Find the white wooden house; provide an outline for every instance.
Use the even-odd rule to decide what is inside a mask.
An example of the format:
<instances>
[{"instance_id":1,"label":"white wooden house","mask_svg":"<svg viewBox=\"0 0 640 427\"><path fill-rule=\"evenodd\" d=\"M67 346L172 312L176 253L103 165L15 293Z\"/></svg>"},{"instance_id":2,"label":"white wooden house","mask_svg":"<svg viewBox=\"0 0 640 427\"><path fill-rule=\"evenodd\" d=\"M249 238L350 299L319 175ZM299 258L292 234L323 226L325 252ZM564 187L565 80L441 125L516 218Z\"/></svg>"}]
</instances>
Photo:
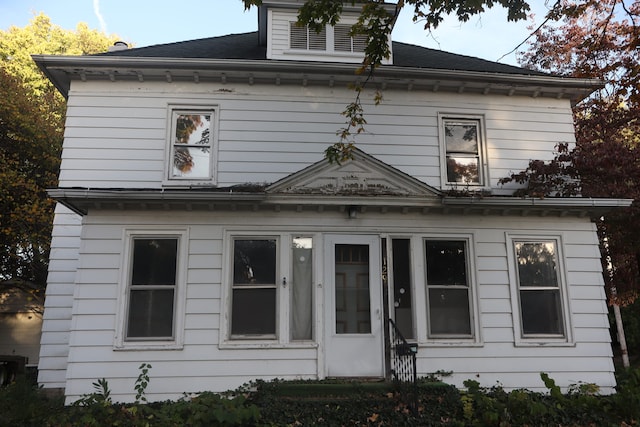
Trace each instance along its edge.
<instances>
[{"instance_id":1,"label":"white wooden house","mask_svg":"<svg viewBox=\"0 0 640 427\"><path fill-rule=\"evenodd\" d=\"M331 165L323 156L345 121L340 114L354 97L355 68L362 58L362 41L348 36L357 11L320 34L295 26L296 2L268 1L260 8L258 32L108 52L90 57L33 56L38 65L69 100L59 186L49 194L58 201L42 334L38 381L47 389L64 389L69 403L91 390L94 379L106 377L116 400L132 400L140 363L151 363L149 400L179 398L185 392L224 391L258 378L386 377L390 369L384 335L390 317L417 348L418 375L450 370L446 381L459 386L469 377L487 386L541 390L540 372L548 372L563 388L582 381L598 384L604 393L612 392L615 381L597 234L590 216L631 202L617 199L514 198L497 180L526 167L530 159L551 159L556 143L575 141L570 105L588 95L600 82L556 77L507 65L394 42L390 59L377 70L371 87L383 90L384 103L374 107L373 89L363 92L368 131L358 136L354 159Z\"/></svg>"}]
</instances>

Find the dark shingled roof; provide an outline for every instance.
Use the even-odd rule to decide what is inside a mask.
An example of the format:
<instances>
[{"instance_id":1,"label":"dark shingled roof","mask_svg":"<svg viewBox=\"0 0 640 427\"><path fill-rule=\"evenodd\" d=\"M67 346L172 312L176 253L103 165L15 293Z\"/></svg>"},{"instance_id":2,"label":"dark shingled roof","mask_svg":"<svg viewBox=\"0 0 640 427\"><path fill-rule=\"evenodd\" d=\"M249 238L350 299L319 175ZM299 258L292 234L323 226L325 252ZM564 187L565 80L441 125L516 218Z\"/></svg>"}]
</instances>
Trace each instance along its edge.
<instances>
[{"instance_id":1,"label":"dark shingled roof","mask_svg":"<svg viewBox=\"0 0 640 427\"><path fill-rule=\"evenodd\" d=\"M229 59L266 60L266 47L259 44L258 31L248 33L234 34L217 37L208 38L122 50L98 54L100 56L142 57L151 58L184 58ZM393 42L393 66L403 67L466 71L528 75L548 75L539 72L473 57L455 54L442 51L399 42Z\"/></svg>"}]
</instances>

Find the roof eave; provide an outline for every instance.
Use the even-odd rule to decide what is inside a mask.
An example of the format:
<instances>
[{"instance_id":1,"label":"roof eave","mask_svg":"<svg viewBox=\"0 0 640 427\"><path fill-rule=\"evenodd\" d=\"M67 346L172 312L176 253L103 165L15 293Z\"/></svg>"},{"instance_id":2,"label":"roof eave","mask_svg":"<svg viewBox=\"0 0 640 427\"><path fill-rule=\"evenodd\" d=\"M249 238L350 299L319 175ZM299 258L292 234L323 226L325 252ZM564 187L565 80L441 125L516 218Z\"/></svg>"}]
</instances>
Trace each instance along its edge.
<instances>
[{"instance_id":1,"label":"roof eave","mask_svg":"<svg viewBox=\"0 0 640 427\"><path fill-rule=\"evenodd\" d=\"M66 98L73 75L87 74L92 71L112 71L121 70L131 73L137 70L152 77L162 78L168 72L183 73L198 70L206 71L250 73L254 78L276 74L297 74L313 76L329 76L333 79L351 82L359 77L355 74L356 64L323 62L192 58L159 58L116 56L74 56L32 55L34 61ZM390 82L399 81L408 84L427 81L483 83L497 87L525 87L535 93L536 89L556 92L577 101L600 87L604 84L598 79L581 79L541 75L531 75L504 73L405 67L386 65L376 69L376 79Z\"/></svg>"}]
</instances>

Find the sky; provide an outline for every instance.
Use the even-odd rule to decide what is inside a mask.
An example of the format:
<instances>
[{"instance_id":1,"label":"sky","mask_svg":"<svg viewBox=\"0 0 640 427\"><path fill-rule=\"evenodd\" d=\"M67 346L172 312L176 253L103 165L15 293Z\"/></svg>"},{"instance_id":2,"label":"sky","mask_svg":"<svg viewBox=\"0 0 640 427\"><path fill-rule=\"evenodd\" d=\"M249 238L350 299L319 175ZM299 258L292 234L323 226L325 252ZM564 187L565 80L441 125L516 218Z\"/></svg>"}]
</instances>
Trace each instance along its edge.
<instances>
[{"instance_id":1,"label":"sky","mask_svg":"<svg viewBox=\"0 0 640 427\"><path fill-rule=\"evenodd\" d=\"M69 30L74 29L79 22L86 22L90 28L101 30L108 34L117 34L122 40L133 44L137 47L253 31L257 30L257 12L255 8L245 12L242 0L182 0L175 2L152 0L0 0L0 29L7 30L10 26L25 27L34 15L43 12L51 18L52 23ZM454 18L445 20L431 35L424 30L422 24L412 22L412 10L407 7L400 16L393 32L393 40L475 57L517 65L515 53L508 54L529 35L528 22L523 21L507 23L506 10L498 6L481 16L461 24ZM541 21L546 11L546 7L550 0L530 0L537 21Z\"/></svg>"}]
</instances>

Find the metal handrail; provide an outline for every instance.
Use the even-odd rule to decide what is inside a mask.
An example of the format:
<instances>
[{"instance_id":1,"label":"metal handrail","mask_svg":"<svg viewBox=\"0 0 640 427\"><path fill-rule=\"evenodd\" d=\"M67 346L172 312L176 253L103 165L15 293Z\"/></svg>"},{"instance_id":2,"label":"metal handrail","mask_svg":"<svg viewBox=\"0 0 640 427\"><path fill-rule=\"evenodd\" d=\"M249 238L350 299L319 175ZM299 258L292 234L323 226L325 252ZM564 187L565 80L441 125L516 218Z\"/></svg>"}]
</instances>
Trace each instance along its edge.
<instances>
[{"instance_id":1,"label":"metal handrail","mask_svg":"<svg viewBox=\"0 0 640 427\"><path fill-rule=\"evenodd\" d=\"M417 345L408 342L404 337L393 320L389 319L390 328L391 360L391 370L392 378L397 384L401 386L401 391L403 391L407 400L411 400L410 405L415 412L417 405L417 376L416 363ZM407 396L407 389L410 389L411 396Z\"/></svg>"}]
</instances>

